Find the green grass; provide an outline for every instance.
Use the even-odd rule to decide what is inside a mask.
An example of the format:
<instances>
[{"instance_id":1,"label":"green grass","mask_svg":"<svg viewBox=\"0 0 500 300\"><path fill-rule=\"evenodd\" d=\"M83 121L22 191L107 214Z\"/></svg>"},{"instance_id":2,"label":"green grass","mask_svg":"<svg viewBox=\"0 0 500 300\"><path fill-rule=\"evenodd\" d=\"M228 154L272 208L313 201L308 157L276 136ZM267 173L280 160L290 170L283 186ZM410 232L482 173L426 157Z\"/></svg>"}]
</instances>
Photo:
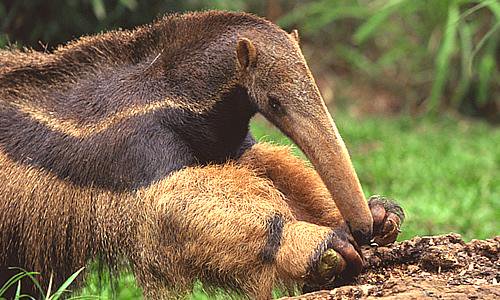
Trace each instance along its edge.
<instances>
[{"instance_id":1,"label":"green grass","mask_svg":"<svg viewBox=\"0 0 500 300\"><path fill-rule=\"evenodd\" d=\"M430 117L414 119L408 117L384 118L373 117L358 119L340 113L334 118L350 151L353 161L366 195L381 194L397 199L406 211L407 219L402 229L401 239L406 239L418 235L442 234L452 231L462 234L466 239L491 237L498 234L500 215L499 171L500 159L500 130L478 121L467 121L445 116L435 120ZM279 133L275 128L259 119L252 124L252 131L259 141L272 141L279 144L290 144L289 140ZM137 299L142 294L135 284L133 276L127 272L119 281L116 290L117 299ZM100 295L102 299L112 298L108 282L102 282L102 289L98 284L97 275L91 274L83 291L83 295ZM189 299L209 299L198 284Z\"/></svg>"},{"instance_id":2,"label":"green grass","mask_svg":"<svg viewBox=\"0 0 500 300\"><path fill-rule=\"evenodd\" d=\"M134 276L131 272L123 272L119 277L115 283L116 285L113 287L109 279L109 272L103 271L100 277L95 264L89 268L92 270L86 279L84 287L76 294L83 296L98 296L98 299L116 299L125 300L142 299L142 292L136 283Z\"/></svg>"}]
</instances>

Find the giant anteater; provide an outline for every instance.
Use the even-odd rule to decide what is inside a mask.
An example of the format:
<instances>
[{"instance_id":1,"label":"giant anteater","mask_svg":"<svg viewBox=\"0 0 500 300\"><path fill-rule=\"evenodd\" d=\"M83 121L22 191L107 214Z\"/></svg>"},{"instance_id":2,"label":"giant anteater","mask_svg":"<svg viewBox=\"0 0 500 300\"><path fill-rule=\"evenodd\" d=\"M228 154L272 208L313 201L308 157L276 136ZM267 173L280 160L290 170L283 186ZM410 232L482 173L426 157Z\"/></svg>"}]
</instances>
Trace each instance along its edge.
<instances>
[{"instance_id":1,"label":"giant anteater","mask_svg":"<svg viewBox=\"0 0 500 300\"><path fill-rule=\"evenodd\" d=\"M274 285L305 283L307 288L316 287L360 273L362 262L357 246L377 237L382 242L394 241L403 216L400 208L380 198L366 202L345 146L328 112L300 49L296 30L289 34L270 22L249 14L211 11L169 16L131 31L122 30L81 38L50 53L13 50L0 50L0 285L11 273L5 268L12 266L38 271L45 280L53 273L55 285L92 259L100 259L113 270L123 265L130 265L147 298L163 298L190 287L195 280L242 291L255 298L268 298ZM250 118L258 111L293 140L309 158L318 173L284 148L255 142L248 130Z\"/></svg>"}]
</instances>

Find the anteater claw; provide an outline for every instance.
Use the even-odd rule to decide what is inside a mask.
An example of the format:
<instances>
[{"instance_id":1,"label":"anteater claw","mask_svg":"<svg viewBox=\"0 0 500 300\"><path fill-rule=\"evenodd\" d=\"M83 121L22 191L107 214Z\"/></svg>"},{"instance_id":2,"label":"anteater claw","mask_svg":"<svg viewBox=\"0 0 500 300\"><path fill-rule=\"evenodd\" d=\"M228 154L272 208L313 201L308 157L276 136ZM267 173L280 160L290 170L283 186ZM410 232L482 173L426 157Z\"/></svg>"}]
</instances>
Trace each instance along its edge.
<instances>
[{"instance_id":1,"label":"anteater claw","mask_svg":"<svg viewBox=\"0 0 500 300\"><path fill-rule=\"evenodd\" d=\"M402 208L392 200L379 196L372 196L368 201L369 206L371 211L374 223L374 232L373 241L379 245L385 245L396 241L398 234L401 232L400 227L405 217L404 213Z\"/></svg>"}]
</instances>

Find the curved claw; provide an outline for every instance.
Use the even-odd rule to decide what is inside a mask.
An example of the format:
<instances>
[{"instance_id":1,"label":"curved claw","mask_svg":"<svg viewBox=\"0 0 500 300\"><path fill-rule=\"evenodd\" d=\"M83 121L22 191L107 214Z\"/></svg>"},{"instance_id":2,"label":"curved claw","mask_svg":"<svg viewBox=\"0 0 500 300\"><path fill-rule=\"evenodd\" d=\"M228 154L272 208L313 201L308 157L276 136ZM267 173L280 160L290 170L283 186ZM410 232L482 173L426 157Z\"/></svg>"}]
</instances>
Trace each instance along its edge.
<instances>
[{"instance_id":1,"label":"curved claw","mask_svg":"<svg viewBox=\"0 0 500 300\"><path fill-rule=\"evenodd\" d=\"M405 217L402 208L393 201L380 196L371 196L368 202L374 222L374 236L372 241L379 245L384 245L395 242L400 231L401 233L400 227Z\"/></svg>"},{"instance_id":2,"label":"curved claw","mask_svg":"<svg viewBox=\"0 0 500 300\"><path fill-rule=\"evenodd\" d=\"M332 239L332 248L340 254L346 261L346 265L343 271L339 275L339 277L346 278L351 278L361 273L364 263L361 251L358 246L354 240L346 231L336 230Z\"/></svg>"},{"instance_id":3,"label":"curved claw","mask_svg":"<svg viewBox=\"0 0 500 300\"><path fill-rule=\"evenodd\" d=\"M400 225L401 221L397 215L390 213L389 213L384 224L380 235L374 237L374 241L378 244L380 245L384 245L392 243L396 241L397 237L401 231L400 229Z\"/></svg>"}]
</instances>

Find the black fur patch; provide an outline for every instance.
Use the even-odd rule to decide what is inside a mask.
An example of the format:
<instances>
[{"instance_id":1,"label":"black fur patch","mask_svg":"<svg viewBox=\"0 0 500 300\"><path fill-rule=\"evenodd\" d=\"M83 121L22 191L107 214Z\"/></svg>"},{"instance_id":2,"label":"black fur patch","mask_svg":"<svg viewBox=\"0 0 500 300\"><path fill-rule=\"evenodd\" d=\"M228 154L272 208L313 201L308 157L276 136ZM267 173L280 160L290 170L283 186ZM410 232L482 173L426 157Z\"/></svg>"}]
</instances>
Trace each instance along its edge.
<instances>
[{"instance_id":1,"label":"black fur patch","mask_svg":"<svg viewBox=\"0 0 500 300\"><path fill-rule=\"evenodd\" d=\"M260 254L261 259L266 263L270 263L274 261L277 252L281 244L282 237L284 224L284 220L282 216L278 214L276 214L267 220L267 228L268 238L266 244L264 248Z\"/></svg>"},{"instance_id":2,"label":"black fur patch","mask_svg":"<svg viewBox=\"0 0 500 300\"><path fill-rule=\"evenodd\" d=\"M317 269L320 259L323 254L327 249L334 248L333 241L334 237L339 234L343 234L339 231L332 230L325 238L322 243L319 244L311 258L309 268L309 272L307 273L311 273L312 271Z\"/></svg>"}]
</instances>

